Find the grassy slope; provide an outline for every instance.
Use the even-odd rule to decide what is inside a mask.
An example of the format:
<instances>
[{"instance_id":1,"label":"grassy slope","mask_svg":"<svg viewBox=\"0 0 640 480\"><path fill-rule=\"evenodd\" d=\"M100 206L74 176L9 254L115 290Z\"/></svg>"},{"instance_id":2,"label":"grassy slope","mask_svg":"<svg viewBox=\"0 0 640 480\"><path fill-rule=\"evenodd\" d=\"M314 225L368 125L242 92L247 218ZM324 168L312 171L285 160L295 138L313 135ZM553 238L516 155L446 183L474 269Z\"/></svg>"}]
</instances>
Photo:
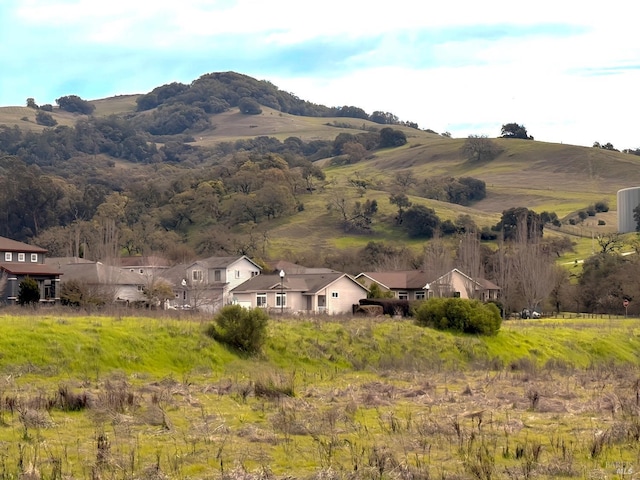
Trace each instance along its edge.
<instances>
[{"instance_id":1,"label":"grassy slope","mask_svg":"<svg viewBox=\"0 0 640 480\"><path fill-rule=\"evenodd\" d=\"M251 472L265 467L279 478L304 478L330 466L338 472L330 478L376 478L365 473L380 453L411 468L448 478L461 473L463 455L456 445L478 448L470 436L494 446L490 451L496 463L495 478L503 478L503 467L521 468L516 456L504 455L504 449L544 445L545 454L538 462L550 468L555 464L554 441L567 442L576 469L598 468L599 461L637 459L638 449L634 441L612 442L593 463L588 456L593 429L623 428L624 411L614 416L605 408L608 397L624 405L634 394L628 391L639 367L640 321L619 319L563 320L507 323L495 338L478 338L422 329L406 321L357 319L342 323L336 319L271 321L267 343L262 358L242 358L203 335L201 322L166 318L26 316L2 315L1 357L0 447L4 456L38 469L45 478L90 478L96 468L105 478L129 471L129 478L150 478L149 469L154 466L172 478L206 478L238 468L238 463ZM71 413L46 405L61 389L92 398L88 409ZM253 390L258 383L272 389L293 388L295 398L256 397ZM0 463L0 473L12 479L18 462ZM469 414L479 411L486 416L482 431ZM391 479L396 463L381 464ZM358 463L361 477L347 476ZM98 436L108 439L108 446L98 447ZM52 468L58 464L64 476L54 476ZM540 404L532 404L533 392L541 396ZM452 428L459 421L458 438Z\"/></svg>"},{"instance_id":2,"label":"grassy slope","mask_svg":"<svg viewBox=\"0 0 640 480\"><path fill-rule=\"evenodd\" d=\"M469 176L486 181L487 197L469 208L415 197L410 201L432 207L442 219L454 219L461 214L470 214L480 226L494 225L505 208L522 206L536 210L556 212L561 218L598 201L605 200L610 204L611 211L588 219L581 226L563 228L563 234L588 237L616 229L616 192L620 189L640 184L640 157L605 150L534 141L495 139L503 151L495 160L478 164L469 163L460 152L465 139L451 139L419 130L401 127L406 132L409 143L404 147L374 152L373 156L354 165L329 168L327 160L319 161L331 182L323 189L300 198L305 207L304 212L282 221L276 220L268 224L271 256L304 254L320 249L359 247L371 240L414 245L419 249L421 242L407 241L403 234L389 227L394 210L388 201L395 173L411 168L418 179L442 175L458 177ZM358 119L336 118L314 118L293 116L264 107L262 115L240 115L237 109L210 117L214 128L196 134L196 144L206 147L221 141L230 141L262 135L273 136L283 140L290 136L297 136L307 141L318 139L330 140L343 131L356 134L367 128L381 126ZM326 206L337 195L343 195L351 202L368 198L377 200L379 207L378 219L371 234L364 236L345 235L339 227L339 218L328 213ZM96 115L130 114L135 111L135 94L93 101ZM0 107L0 123L15 124L34 130L42 130L33 120L26 122L20 120L22 116L33 117L34 111L25 107ZM370 180L372 185L362 199L348 181L356 176ZM70 125L78 117L55 109L53 115L61 125ZM581 250L589 250L590 241L580 240ZM598 220L605 220L605 226L598 226ZM571 261L574 257L568 256L562 261Z\"/></svg>"}]
</instances>

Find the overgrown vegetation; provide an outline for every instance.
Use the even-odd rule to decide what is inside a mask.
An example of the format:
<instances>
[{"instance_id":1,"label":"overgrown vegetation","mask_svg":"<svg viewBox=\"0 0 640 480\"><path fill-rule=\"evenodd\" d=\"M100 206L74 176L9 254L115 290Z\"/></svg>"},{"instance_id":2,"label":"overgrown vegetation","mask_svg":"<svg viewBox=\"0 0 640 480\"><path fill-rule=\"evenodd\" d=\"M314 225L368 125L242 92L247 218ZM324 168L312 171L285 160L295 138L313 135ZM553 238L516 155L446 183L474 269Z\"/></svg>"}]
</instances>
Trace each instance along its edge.
<instances>
[{"instance_id":1,"label":"overgrown vegetation","mask_svg":"<svg viewBox=\"0 0 640 480\"><path fill-rule=\"evenodd\" d=\"M496 335L481 337L434 331L401 320L341 319L328 317L312 319L282 319L268 324L269 333L261 357L244 357L222 347L202 330L201 318L64 317L57 315L33 317L2 316L0 344L0 439L4 461L0 462L0 475L9 478L244 478L353 480L423 478L576 478L582 475L623 477L636 470L640 446L636 408L640 367L637 346L638 320L616 318L543 320L532 322L506 322Z\"/></svg>"},{"instance_id":2,"label":"overgrown vegetation","mask_svg":"<svg viewBox=\"0 0 640 480\"><path fill-rule=\"evenodd\" d=\"M462 333L486 335L495 335L499 331L502 320L499 310L495 304L457 298L433 298L420 304L415 313L416 322L420 325L437 329Z\"/></svg>"},{"instance_id":3,"label":"overgrown vegetation","mask_svg":"<svg viewBox=\"0 0 640 480\"><path fill-rule=\"evenodd\" d=\"M214 323L208 327L207 332L211 337L222 343L246 353L253 354L260 352L266 339L267 327L269 318L267 313L262 309L258 308L250 309L246 309L239 305L226 305L214 316Z\"/></svg>"}]
</instances>

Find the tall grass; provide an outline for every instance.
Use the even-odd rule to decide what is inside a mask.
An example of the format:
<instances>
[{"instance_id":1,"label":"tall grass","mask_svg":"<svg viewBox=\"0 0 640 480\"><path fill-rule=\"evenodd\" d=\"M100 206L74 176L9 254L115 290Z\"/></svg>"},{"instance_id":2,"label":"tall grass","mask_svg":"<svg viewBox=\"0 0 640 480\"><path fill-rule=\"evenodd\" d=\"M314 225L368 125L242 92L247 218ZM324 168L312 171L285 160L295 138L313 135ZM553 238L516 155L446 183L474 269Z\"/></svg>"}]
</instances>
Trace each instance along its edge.
<instances>
[{"instance_id":1,"label":"tall grass","mask_svg":"<svg viewBox=\"0 0 640 480\"><path fill-rule=\"evenodd\" d=\"M246 478L333 478L337 479L464 478L523 478L586 475L597 471L609 472L614 464L634 465L640 454L638 403L640 320L554 320L505 322L497 336L484 338L433 331L404 320L325 317L270 321L266 346L257 356L240 356L216 343L204 333L208 319L40 315L0 315L0 478Z\"/></svg>"}]
</instances>

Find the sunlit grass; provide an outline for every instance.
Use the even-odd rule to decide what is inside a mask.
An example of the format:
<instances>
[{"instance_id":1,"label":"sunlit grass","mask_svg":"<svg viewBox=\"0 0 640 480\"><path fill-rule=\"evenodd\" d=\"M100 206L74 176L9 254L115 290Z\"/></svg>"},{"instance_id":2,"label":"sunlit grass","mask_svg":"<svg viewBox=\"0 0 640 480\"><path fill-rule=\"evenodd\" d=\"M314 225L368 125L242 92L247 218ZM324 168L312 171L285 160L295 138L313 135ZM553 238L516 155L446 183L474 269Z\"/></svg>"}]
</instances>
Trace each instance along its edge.
<instances>
[{"instance_id":1,"label":"sunlit grass","mask_svg":"<svg viewBox=\"0 0 640 480\"><path fill-rule=\"evenodd\" d=\"M131 478L142 478L157 467L170 478L208 478L241 468L248 473L266 469L278 478L305 478L331 468L340 479L354 471L367 472L372 462L387 475L391 464L375 463L386 457L417 472L440 472L447 477L459 471L461 446L473 454L479 442L487 442L498 468L521 468L515 454L504 455L505 449L540 443L544 445L543 465L553 465L554 438L573 443L578 469L594 468L587 456L592 436L574 426L588 419L590 428L608 429L611 415L589 410L565 415L553 402L573 401L578 409L592 404L604 392L615 392L622 403L627 396L626 378L633 378L640 365L640 320L613 317L507 321L495 337L459 335L417 327L411 320L324 317L274 319L269 322L267 343L259 356L247 357L222 347L203 333L207 318L170 318L34 315L2 315L3 334L0 338L0 449L5 458L21 458L23 466L32 465L45 478L81 478L127 471ZM78 413L47 406L62 388L89 396L90 404ZM632 461L640 449L632 443L604 445L604 456ZM20 472L17 462L0 464L0 474L14 479ZM257 396L258 383L276 396ZM508 430L526 422L527 429ZM534 394L541 396L540 405L534 402ZM99 436L107 441L100 447L97 442ZM61 477L52 470L58 464Z\"/></svg>"}]
</instances>

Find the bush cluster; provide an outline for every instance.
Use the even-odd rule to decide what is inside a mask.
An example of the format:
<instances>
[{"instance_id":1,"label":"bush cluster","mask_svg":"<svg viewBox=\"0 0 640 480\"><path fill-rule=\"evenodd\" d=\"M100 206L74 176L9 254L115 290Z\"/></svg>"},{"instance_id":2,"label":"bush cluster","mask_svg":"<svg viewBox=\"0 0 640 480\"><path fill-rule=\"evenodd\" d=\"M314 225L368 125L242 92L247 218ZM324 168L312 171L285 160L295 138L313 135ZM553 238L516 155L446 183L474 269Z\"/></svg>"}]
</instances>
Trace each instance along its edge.
<instances>
[{"instance_id":1,"label":"bush cluster","mask_svg":"<svg viewBox=\"0 0 640 480\"><path fill-rule=\"evenodd\" d=\"M383 307L383 314L391 316L400 315L404 317L410 316L412 311L410 302L407 300L402 300L394 298L371 298L367 299L362 299L359 301L360 305L375 305Z\"/></svg>"},{"instance_id":2,"label":"bush cluster","mask_svg":"<svg viewBox=\"0 0 640 480\"><path fill-rule=\"evenodd\" d=\"M248 353L256 353L260 351L266 339L266 331L269 318L263 309L257 308L251 309L247 309L237 305L229 305L222 308L218 314L214 317L214 323L208 326L206 333L217 341L225 344L235 349Z\"/></svg>"},{"instance_id":3,"label":"bush cluster","mask_svg":"<svg viewBox=\"0 0 640 480\"><path fill-rule=\"evenodd\" d=\"M484 304L477 300L470 300L458 298L433 298L421 304L416 310L415 315L417 324L423 326L434 328L440 330L446 330L463 333L486 335L496 335L501 325L501 319L498 307L494 304Z\"/></svg>"}]
</instances>

